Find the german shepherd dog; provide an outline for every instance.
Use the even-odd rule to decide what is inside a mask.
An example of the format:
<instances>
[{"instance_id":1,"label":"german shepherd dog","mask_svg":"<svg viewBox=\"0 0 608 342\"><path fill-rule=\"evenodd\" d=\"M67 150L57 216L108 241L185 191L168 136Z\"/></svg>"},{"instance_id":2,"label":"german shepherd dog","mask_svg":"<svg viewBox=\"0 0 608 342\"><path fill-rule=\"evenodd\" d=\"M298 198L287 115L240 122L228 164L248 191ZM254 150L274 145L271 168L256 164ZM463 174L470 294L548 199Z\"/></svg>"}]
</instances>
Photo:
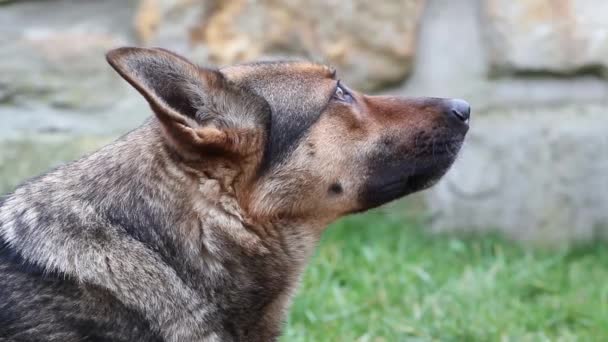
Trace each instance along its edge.
<instances>
[{"instance_id":1,"label":"german shepherd dog","mask_svg":"<svg viewBox=\"0 0 608 342\"><path fill-rule=\"evenodd\" d=\"M364 95L348 88L330 67L307 62L264 62L213 69L198 67L179 55L162 49L120 48L106 54L109 64L148 101L155 115L139 127L103 149L27 182L0 200L0 341L272 341L278 339L286 310L307 261L326 226L341 216L370 209L434 184L452 164L468 130L470 106L461 100Z\"/></svg>"}]
</instances>

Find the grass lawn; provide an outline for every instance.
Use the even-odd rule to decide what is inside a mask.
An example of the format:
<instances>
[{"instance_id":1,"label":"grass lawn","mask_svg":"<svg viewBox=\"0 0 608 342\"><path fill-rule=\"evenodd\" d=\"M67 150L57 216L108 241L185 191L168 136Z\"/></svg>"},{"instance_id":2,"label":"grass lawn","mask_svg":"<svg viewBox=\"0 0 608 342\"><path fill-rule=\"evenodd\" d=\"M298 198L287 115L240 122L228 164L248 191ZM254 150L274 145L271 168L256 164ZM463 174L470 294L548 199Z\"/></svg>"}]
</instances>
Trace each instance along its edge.
<instances>
[{"instance_id":1,"label":"grass lawn","mask_svg":"<svg viewBox=\"0 0 608 342\"><path fill-rule=\"evenodd\" d=\"M328 230L303 279L303 284L294 302L283 341L608 341L608 249L601 245L558 251L529 250L495 237L478 237L432 236L423 232L419 225L386 210L343 219Z\"/></svg>"}]
</instances>

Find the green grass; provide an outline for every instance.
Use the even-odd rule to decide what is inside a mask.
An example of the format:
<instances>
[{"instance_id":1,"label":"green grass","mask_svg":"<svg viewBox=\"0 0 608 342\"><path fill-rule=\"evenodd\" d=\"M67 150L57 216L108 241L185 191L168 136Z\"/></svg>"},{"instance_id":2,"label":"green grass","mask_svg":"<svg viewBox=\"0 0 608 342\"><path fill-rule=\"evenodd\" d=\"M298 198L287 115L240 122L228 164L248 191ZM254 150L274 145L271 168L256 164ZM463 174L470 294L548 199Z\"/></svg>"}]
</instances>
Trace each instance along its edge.
<instances>
[{"instance_id":1,"label":"green grass","mask_svg":"<svg viewBox=\"0 0 608 342\"><path fill-rule=\"evenodd\" d=\"M494 237L473 237L439 236L426 234L414 221L387 211L377 211L341 220L328 230L303 279L302 286L291 308L291 313L283 341L608 341L608 249L599 245L556 251L527 249Z\"/></svg>"}]
</instances>

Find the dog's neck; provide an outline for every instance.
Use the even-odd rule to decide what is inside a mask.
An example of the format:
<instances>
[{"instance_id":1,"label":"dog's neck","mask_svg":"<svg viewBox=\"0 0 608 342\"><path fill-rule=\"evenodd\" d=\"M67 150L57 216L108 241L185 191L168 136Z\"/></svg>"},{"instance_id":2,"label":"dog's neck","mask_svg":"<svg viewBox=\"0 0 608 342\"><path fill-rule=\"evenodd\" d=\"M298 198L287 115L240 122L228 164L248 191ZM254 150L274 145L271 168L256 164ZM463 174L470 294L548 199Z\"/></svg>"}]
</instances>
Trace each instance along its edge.
<instances>
[{"instance_id":1,"label":"dog's neck","mask_svg":"<svg viewBox=\"0 0 608 342\"><path fill-rule=\"evenodd\" d=\"M265 295L261 299L259 293L245 301L253 303L266 303L259 313L270 327L277 325L283 317L288 303L296 288L304 268L320 238L323 223L298 218L266 217L251 215L238 199L236 187L243 182L238 177L245 172L220 163L207 167L180 160L168 150L151 144L146 147L155 149L153 158L142 162L148 163L149 171L159 173L161 166L168 178L165 182L173 185L161 194L166 200L165 216L168 222L178 222L166 229L181 230L167 233L181 255L181 262L189 266L172 265L183 278L191 280L189 285L200 291L210 291L198 285L209 286L209 279L229 276L235 284L231 285L222 280L215 286L230 286L243 292L235 295L242 297L251 291L244 283L253 288L264 288ZM157 134L153 125L143 130L145 134Z\"/></svg>"},{"instance_id":2,"label":"dog's neck","mask_svg":"<svg viewBox=\"0 0 608 342\"><path fill-rule=\"evenodd\" d=\"M285 217L279 214L263 214L253 213L247 203L252 197L248 190L248 175L254 174L255 170L250 169L254 161L241 161L237 164L226 160L216 160L209 162L205 160L197 161L185 160L170 150L159 138L160 132L155 120L151 120L141 131L148 137L140 141L157 141L142 148L151 150L141 154L153 157L143 161L149 168L150 172L163 170L172 186L163 195L168 198L167 204L170 211L172 205L185 209L189 208L200 222L200 238L205 240L205 230L211 230L221 235L231 244L250 255L262 255L277 254L289 256L292 263L299 264L307 260L320 238L320 234L327 223L299 217ZM200 241L204 245L206 241Z\"/></svg>"},{"instance_id":3,"label":"dog's neck","mask_svg":"<svg viewBox=\"0 0 608 342\"><path fill-rule=\"evenodd\" d=\"M6 199L0 210L0 236L25 260L59 276L106 289L125 305L141 312L155 328L163 332L164 336L186 336L183 340L197 339L200 335L190 336L189 332L210 334L227 330L226 325L232 326L228 334L238 340L251 340L249 333L256 333L257 340L270 341L278 335L285 311L305 265L319 238L320 228L306 220L252 218L242 206L230 185L236 183L236 174L227 170L219 172L229 178L217 178L212 170L194 171L180 163L160 139L158 127L153 120L99 151L76 162L61 167L19 188ZM114 281L116 277L129 280L129 288L121 287ZM68 227L64 218L71 214Z\"/></svg>"}]
</instances>

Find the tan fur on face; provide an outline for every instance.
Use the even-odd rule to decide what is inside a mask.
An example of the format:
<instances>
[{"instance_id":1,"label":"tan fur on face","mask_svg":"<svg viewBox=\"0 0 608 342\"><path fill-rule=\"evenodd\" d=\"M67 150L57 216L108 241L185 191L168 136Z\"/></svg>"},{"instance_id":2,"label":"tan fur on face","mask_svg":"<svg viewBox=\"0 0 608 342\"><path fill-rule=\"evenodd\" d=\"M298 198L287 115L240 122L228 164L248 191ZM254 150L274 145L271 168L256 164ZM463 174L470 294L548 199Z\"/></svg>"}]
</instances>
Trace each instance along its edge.
<instances>
[{"instance_id":1,"label":"tan fur on face","mask_svg":"<svg viewBox=\"0 0 608 342\"><path fill-rule=\"evenodd\" d=\"M336 115L323 115L299 145L290 158L276 168L268 175L259 180L256 204L252 210L267 215L272 214L300 217L319 221L323 226L356 207L356 192L363 178L355 176L363 172L361 155L369 143L364 138L368 133L367 129L361 126L354 130L349 127L348 121ZM328 194L328 188L334 183L340 183L343 190L342 194Z\"/></svg>"},{"instance_id":2,"label":"tan fur on face","mask_svg":"<svg viewBox=\"0 0 608 342\"><path fill-rule=\"evenodd\" d=\"M291 156L258 182L257 190L252 210L260 215L280 215L298 217L304 217L321 222L323 226L343 215L362 209L357 196L367 178L366 169L373 160L372 152L380 145L393 144L405 155L416 156L420 151L421 137L430 138L439 127L445 126L445 117L436 99L407 99L377 96L368 96L351 91L355 100L351 105L330 100L319 119L310 129ZM337 183L341 191L338 195L328 190Z\"/></svg>"}]
</instances>

